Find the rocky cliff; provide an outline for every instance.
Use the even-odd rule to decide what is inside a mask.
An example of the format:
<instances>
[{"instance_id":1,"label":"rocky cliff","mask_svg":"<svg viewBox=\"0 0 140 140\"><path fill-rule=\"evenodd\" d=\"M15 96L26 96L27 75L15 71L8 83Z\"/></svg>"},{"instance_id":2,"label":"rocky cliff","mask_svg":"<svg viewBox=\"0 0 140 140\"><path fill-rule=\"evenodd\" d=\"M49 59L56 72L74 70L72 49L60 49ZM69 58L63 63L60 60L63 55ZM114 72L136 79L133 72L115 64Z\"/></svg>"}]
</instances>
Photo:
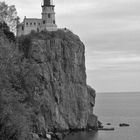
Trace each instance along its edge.
<instances>
[{"instance_id":1,"label":"rocky cliff","mask_svg":"<svg viewBox=\"0 0 140 140\"><path fill-rule=\"evenodd\" d=\"M20 103L32 114L28 117L33 119L29 119L31 123L29 123L32 131L36 133L43 131L57 131L81 129L90 128L97 128L97 117L93 115L93 109L95 102L95 91L89 86L87 86L86 80L85 57L85 49L84 44L80 41L79 37L75 35L69 31L57 30L59 31L48 33L49 32L35 33L31 33L30 35L19 37L19 50L17 58L18 62L14 63L14 68L16 67L14 74L11 81L10 81L12 89L14 89L18 95L17 98Z\"/></svg>"}]
</instances>

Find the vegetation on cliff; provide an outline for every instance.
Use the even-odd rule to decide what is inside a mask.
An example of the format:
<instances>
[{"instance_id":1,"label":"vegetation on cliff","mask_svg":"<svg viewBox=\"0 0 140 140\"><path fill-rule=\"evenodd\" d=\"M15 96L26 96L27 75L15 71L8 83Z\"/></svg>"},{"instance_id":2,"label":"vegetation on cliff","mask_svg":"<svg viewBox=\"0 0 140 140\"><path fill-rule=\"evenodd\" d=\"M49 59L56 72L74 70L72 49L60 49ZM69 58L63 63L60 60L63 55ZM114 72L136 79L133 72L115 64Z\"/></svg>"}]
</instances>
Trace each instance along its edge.
<instances>
[{"instance_id":1,"label":"vegetation on cliff","mask_svg":"<svg viewBox=\"0 0 140 140\"><path fill-rule=\"evenodd\" d=\"M67 130L82 129L86 129L88 125L90 128L97 127L97 117L93 115L93 109L95 102L95 91L89 87L86 83L85 62L85 49L83 44L80 40L78 36L69 31L59 30L55 32L45 32L37 33L33 32L29 35L18 37L18 49L13 42L10 42L6 35L2 31L0 34L0 104L0 139L3 140L26 140L24 139L32 140L31 134L35 133L44 137L45 137L46 132L51 131L51 132Z\"/></svg>"},{"instance_id":2,"label":"vegetation on cliff","mask_svg":"<svg viewBox=\"0 0 140 140\"><path fill-rule=\"evenodd\" d=\"M17 20L18 20L17 13L15 5L9 5L6 3L4 2L6 1L0 1L0 22L4 22L9 26L10 30L11 31L15 33L16 32Z\"/></svg>"},{"instance_id":3,"label":"vegetation on cliff","mask_svg":"<svg viewBox=\"0 0 140 140\"><path fill-rule=\"evenodd\" d=\"M11 42L15 42L15 36L13 32L11 32L9 26L4 22L0 22L0 30L1 36L5 35L7 39ZM1 37L1 39L2 39L2 38Z\"/></svg>"}]
</instances>

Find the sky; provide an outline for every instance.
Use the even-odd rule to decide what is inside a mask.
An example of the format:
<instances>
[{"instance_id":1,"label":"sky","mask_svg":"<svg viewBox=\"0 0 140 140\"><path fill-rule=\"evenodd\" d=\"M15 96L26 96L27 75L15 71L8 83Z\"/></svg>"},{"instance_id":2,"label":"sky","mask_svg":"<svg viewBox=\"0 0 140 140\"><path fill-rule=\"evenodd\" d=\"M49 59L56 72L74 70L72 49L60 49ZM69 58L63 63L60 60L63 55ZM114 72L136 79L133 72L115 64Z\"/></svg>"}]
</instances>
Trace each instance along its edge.
<instances>
[{"instance_id":1,"label":"sky","mask_svg":"<svg viewBox=\"0 0 140 140\"><path fill-rule=\"evenodd\" d=\"M115 92L140 91L140 35L140 0L54 0L56 16L56 22L59 28L67 27L76 34L79 35L81 39L85 45L86 51L86 63L87 79L87 83L93 87L98 92ZM15 4L19 15L22 20L24 16L29 17L41 18L41 0L4 0L9 4Z\"/></svg>"}]
</instances>

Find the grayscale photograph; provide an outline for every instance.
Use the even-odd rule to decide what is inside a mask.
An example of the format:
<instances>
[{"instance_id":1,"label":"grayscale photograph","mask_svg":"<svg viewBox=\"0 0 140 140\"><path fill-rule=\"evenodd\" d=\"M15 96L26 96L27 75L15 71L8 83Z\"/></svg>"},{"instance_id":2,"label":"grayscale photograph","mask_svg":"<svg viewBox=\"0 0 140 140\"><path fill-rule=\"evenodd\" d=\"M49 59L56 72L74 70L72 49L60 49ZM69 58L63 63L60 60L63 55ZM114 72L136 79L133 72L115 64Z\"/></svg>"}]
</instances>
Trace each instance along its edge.
<instances>
[{"instance_id":1,"label":"grayscale photograph","mask_svg":"<svg viewBox=\"0 0 140 140\"><path fill-rule=\"evenodd\" d=\"M0 0L0 140L140 140L140 46L140 0Z\"/></svg>"}]
</instances>

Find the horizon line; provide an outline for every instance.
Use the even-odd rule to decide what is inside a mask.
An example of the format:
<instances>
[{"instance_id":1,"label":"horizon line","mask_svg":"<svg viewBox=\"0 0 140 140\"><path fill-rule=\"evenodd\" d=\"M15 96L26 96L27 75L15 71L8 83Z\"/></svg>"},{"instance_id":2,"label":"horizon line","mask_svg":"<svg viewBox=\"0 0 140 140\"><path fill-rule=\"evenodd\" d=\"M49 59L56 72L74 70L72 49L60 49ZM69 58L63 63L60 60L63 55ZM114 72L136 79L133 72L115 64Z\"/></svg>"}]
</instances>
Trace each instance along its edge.
<instances>
[{"instance_id":1,"label":"horizon line","mask_svg":"<svg viewBox=\"0 0 140 140\"><path fill-rule=\"evenodd\" d=\"M115 92L111 91L108 92L104 91L106 92L95 92L98 93L102 93L106 94L107 93L107 94L112 93L140 93L140 91L113 91Z\"/></svg>"}]
</instances>

